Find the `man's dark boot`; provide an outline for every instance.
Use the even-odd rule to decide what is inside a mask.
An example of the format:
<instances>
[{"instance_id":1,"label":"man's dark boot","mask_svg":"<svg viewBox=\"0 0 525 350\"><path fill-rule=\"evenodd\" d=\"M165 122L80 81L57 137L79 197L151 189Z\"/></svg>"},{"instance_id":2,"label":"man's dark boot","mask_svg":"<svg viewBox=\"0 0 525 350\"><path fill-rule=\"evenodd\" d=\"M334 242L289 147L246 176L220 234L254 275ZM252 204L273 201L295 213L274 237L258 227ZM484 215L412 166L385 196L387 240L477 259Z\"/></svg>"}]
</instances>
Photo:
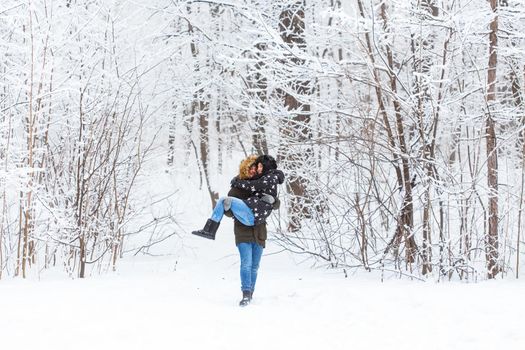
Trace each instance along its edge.
<instances>
[{"instance_id":1,"label":"man's dark boot","mask_svg":"<svg viewBox=\"0 0 525 350\"><path fill-rule=\"evenodd\" d=\"M252 293L251 291L243 291L243 297L241 301L239 302L239 306L243 307L248 305L251 301L251 297Z\"/></svg>"},{"instance_id":2,"label":"man's dark boot","mask_svg":"<svg viewBox=\"0 0 525 350\"><path fill-rule=\"evenodd\" d=\"M201 230L193 231L192 234L209 239L215 240L214 239L220 223L214 221L210 219L208 219L203 229Z\"/></svg>"}]
</instances>

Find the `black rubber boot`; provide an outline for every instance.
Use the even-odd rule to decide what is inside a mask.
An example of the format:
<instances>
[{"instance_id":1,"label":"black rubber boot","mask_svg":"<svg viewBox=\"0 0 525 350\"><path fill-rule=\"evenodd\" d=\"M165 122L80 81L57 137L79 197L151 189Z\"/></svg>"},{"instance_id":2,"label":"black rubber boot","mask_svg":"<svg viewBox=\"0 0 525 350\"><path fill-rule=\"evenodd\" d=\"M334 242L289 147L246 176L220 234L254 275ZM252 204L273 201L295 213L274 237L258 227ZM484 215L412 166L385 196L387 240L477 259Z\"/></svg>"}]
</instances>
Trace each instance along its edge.
<instances>
[{"instance_id":1,"label":"black rubber boot","mask_svg":"<svg viewBox=\"0 0 525 350\"><path fill-rule=\"evenodd\" d=\"M239 302L239 306L243 307L248 305L251 301L251 297L252 293L251 291L243 291L243 297L241 301Z\"/></svg>"},{"instance_id":2,"label":"black rubber boot","mask_svg":"<svg viewBox=\"0 0 525 350\"><path fill-rule=\"evenodd\" d=\"M210 219L208 219L203 229L201 230L193 231L192 234L209 239L210 239L214 240L215 238L216 233L220 224L219 222L216 222Z\"/></svg>"}]
</instances>

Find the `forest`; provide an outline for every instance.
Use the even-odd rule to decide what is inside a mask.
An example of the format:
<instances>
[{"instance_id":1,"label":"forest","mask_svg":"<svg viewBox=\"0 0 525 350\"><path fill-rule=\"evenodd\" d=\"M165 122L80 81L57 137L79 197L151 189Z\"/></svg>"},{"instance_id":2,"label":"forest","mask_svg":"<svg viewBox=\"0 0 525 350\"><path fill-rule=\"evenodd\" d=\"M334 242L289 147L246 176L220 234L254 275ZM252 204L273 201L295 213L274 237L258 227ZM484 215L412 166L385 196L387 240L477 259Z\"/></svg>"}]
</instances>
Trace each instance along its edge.
<instances>
[{"instance_id":1,"label":"forest","mask_svg":"<svg viewBox=\"0 0 525 350\"><path fill-rule=\"evenodd\" d=\"M206 194L211 208L224 190L217 184L249 154L273 154L287 177L280 193L281 209L270 220L271 239L284 250L313 259L319 265L333 268L385 271L409 278L472 281L520 276L524 247L525 125L525 2L521 0L166 0L3 0L0 5L0 266L0 278L26 276L56 267L73 277L88 277L92 271L118 270L119 261L127 255L146 253L151 246L180 238L180 214L169 209L179 193L168 191L147 197L149 176L154 172L191 179L192 191ZM188 183L178 183L178 190L184 191Z\"/></svg>"}]
</instances>

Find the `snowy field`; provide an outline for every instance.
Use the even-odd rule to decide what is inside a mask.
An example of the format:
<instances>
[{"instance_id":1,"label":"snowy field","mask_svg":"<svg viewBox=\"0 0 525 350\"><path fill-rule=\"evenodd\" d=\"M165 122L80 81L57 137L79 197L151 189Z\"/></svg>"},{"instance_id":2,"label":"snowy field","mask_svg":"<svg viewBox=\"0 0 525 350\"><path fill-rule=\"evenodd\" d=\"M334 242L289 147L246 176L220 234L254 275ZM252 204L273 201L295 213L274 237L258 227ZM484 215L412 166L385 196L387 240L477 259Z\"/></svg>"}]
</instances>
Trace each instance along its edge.
<instances>
[{"instance_id":1,"label":"snowy field","mask_svg":"<svg viewBox=\"0 0 525 350\"><path fill-rule=\"evenodd\" d=\"M312 270L308 264L299 264L286 254L274 254L278 248L270 243L265 251L253 303L244 309L237 306L241 295L239 284L237 253L231 233L233 228L231 220L224 220L217 241L210 241L189 235L184 238L185 246L175 257L154 257L122 260L119 272L93 276L83 280L64 279L63 274L55 278L48 275L40 280L2 280L0 284L0 343L2 349L126 349L263 349L267 350L288 349L514 349L525 349L525 282L515 280L482 282L477 284L420 282L391 278L381 283L378 275L361 273L344 278L343 272L332 270Z\"/></svg>"}]
</instances>

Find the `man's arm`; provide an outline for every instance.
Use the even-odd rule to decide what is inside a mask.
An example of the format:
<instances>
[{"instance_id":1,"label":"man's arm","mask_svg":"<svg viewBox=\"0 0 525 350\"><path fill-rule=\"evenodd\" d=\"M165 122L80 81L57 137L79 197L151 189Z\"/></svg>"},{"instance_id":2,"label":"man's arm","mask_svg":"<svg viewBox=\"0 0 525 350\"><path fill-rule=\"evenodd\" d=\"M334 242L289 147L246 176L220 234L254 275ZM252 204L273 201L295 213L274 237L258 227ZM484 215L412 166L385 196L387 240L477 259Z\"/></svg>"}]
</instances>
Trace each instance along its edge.
<instances>
[{"instance_id":1,"label":"man's arm","mask_svg":"<svg viewBox=\"0 0 525 350\"><path fill-rule=\"evenodd\" d=\"M263 191L269 188L273 185L278 184L278 177L274 175L265 175L258 179L252 180L241 180L237 178L234 178L231 183L232 187L253 192Z\"/></svg>"},{"instance_id":2,"label":"man's arm","mask_svg":"<svg viewBox=\"0 0 525 350\"><path fill-rule=\"evenodd\" d=\"M243 200L247 199L251 196L251 192L249 191L233 187L229 190L229 191L227 195L231 197L239 198L239 199Z\"/></svg>"}]
</instances>

